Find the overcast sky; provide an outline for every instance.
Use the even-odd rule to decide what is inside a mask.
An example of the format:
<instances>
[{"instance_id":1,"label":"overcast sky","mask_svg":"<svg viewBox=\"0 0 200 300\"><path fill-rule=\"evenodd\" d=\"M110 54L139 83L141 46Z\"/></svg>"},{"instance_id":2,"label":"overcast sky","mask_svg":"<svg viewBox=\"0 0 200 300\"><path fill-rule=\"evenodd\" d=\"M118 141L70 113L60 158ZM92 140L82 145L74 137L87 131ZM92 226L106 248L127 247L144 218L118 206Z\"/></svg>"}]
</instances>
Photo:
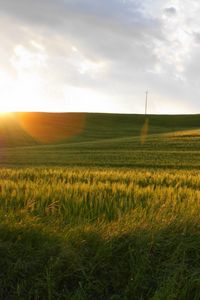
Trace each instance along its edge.
<instances>
[{"instance_id":1,"label":"overcast sky","mask_svg":"<svg viewBox=\"0 0 200 300\"><path fill-rule=\"evenodd\" d=\"M171 1L155 0L27 0L0 0L0 110L63 111L78 111L140 113L144 113L145 91L149 88L149 113L200 113L200 0L175 0Z\"/></svg>"}]
</instances>

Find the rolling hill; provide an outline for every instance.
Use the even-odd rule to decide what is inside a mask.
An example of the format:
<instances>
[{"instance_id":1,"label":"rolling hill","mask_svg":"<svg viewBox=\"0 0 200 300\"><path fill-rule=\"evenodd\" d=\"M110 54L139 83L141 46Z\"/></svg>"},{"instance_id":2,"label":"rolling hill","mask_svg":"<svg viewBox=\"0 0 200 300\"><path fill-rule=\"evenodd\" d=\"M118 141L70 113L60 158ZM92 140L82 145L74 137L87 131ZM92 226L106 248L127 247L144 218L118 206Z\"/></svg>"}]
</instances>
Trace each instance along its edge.
<instances>
[{"instance_id":1,"label":"rolling hill","mask_svg":"<svg viewBox=\"0 0 200 300\"><path fill-rule=\"evenodd\" d=\"M1 142L0 157L0 162L2 166L11 166L15 165L20 166L94 166L139 167L147 166L152 167L173 167L175 163L180 167L193 167L198 168L200 165L200 115L150 115L147 117L141 115L76 113L14 113L0 118L0 137Z\"/></svg>"},{"instance_id":2,"label":"rolling hill","mask_svg":"<svg viewBox=\"0 0 200 300\"><path fill-rule=\"evenodd\" d=\"M0 132L1 146L28 146L41 144L60 143L72 141L74 142L89 141L93 141L101 139L108 139L137 136L141 134L141 130L147 118L143 115L108 114L84 113L12 113L12 114L0 116ZM148 133L150 134L161 133L191 129L200 128L200 115L149 115L148 120L149 128Z\"/></svg>"}]
</instances>

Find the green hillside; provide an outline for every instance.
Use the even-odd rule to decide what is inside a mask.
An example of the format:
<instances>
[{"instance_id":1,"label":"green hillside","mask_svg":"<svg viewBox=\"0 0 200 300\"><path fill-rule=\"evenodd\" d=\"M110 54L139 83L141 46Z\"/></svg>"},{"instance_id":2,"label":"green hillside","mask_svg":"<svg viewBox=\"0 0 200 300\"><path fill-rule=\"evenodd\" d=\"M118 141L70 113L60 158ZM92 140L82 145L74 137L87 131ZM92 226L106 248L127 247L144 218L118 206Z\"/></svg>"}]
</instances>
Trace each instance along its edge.
<instances>
[{"instance_id":1,"label":"green hillside","mask_svg":"<svg viewBox=\"0 0 200 300\"><path fill-rule=\"evenodd\" d=\"M143 115L108 114L78 113L14 113L7 116L0 116L0 133L1 147L10 146L29 146L39 144L50 144L68 142L93 141L101 139L108 139L137 136L141 134L141 130L147 118ZM200 115L184 115L172 116L150 115L148 118L148 134L162 133L189 129L200 128Z\"/></svg>"},{"instance_id":2,"label":"green hillside","mask_svg":"<svg viewBox=\"0 0 200 300\"><path fill-rule=\"evenodd\" d=\"M18 146L31 145L35 145L37 144L36 140L27 133L22 127L14 114L8 114L10 115L5 114L7 115L0 115L0 144L1 148L9 146L9 147Z\"/></svg>"},{"instance_id":3,"label":"green hillside","mask_svg":"<svg viewBox=\"0 0 200 300\"><path fill-rule=\"evenodd\" d=\"M1 119L1 132L2 140L0 152L0 162L2 166L87 166L120 167L172 167L176 166L182 168L200 168L200 115L168 116L153 115L146 117L142 115L93 114L63 113L65 114L35 113L17 113L7 118Z\"/></svg>"},{"instance_id":4,"label":"green hillside","mask_svg":"<svg viewBox=\"0 0 200 300\"><path fill-rule=\"evenodd\" d=\"M78 138L78 140L83 139L85 140L86 138L92 140L99 138L103 139L106 138L113 138L120 137L137 136L141 134L141 130L144 125L146 118L148 118L149 122L149 134L160 133L199 127L200 129L200 115L173 116L159 115L151 115L147 117L146 116L142 115L110 114L86 114L86 126L84 131Z\"/></svg>"}]
</instances>

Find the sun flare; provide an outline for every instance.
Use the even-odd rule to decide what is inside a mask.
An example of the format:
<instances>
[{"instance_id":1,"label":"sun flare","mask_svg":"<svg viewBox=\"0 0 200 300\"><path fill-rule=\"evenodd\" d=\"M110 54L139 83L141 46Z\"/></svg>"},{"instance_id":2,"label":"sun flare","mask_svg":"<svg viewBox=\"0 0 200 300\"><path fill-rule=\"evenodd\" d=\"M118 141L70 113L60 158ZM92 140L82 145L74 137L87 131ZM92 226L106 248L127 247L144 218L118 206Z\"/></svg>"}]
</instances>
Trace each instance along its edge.
<instances>
[{"instance_id":1,"label":"sun flare","mask_svg":"<svg viewBox=\"0 0 200 300\"><path fill-rule=\"evenodd\" d=\"M0 117L8 117L12 115L12 113L10 112L4 111L0 111Z\"/></svg>"}]
</instances>

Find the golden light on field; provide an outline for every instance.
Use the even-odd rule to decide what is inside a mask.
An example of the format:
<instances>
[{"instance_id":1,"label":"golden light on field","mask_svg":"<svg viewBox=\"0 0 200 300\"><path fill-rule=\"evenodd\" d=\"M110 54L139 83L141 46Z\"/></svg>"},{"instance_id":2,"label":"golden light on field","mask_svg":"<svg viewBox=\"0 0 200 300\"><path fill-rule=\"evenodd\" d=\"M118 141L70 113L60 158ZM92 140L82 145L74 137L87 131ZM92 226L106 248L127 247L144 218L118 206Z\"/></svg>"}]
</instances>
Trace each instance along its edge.
<instances>
[{"instance_id":1,"label":"golden light on field","mask_svg":"<svg viewBox=\"0 0 200 300\"><path fill-rule=\"evenodd\" d=\"M84 130L85 126L85 114L81 113L77 113L69 114L62 113L58 114L54 113L18 113L17 116L17 120L22 128L26 132L35 139L43 143L55 142L56 141L61 141L68 138L71 138L79 134Z\"/></svg>"},{"instance_id":2,"label":"golden light on field","mask_svg":"<svg viewBox=\"0 0 200 300\"><path fill-rule=\"evenodd\" d=\"M146 118L143 126L141 130L140 140L142 145L145 144L148 134L149 128L149 120L150 119Z\"/></svg>"}]
</instances>

